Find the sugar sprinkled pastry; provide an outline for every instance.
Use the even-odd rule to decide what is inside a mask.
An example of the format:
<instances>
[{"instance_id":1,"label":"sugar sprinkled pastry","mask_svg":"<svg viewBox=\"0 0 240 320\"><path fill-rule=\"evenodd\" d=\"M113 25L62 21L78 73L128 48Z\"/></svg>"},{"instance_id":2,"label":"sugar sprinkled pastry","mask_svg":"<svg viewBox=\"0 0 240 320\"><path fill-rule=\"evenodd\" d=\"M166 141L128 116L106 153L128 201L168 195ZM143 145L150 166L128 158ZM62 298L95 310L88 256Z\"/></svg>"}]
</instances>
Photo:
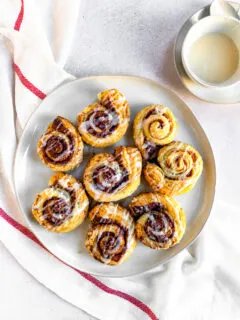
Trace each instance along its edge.
<instances>
[{"instance_id":1,"label":"sugar sprinkled pastry","mask_svg":"<svg viewBox=\"0 0 240 320\"><path fill-rule=\"evenodd\" d=\"M203 161L201 156L196 149L192 146L188 144L181 142L174 141L168 145L160 149L158 155L157 162L158 160L158 165L153 163L147 163L147 164L144 170L144 175L147 181L151 187L155 192L159 192L166 195L177 195L185 193L189 191L194 187L202 172L203 168Z\"/></svg>"},{"instance_id":2,"label":"sugar sprinkled pastry","mask_svg":"<svg viewBox=\"0 0 240 320\"><path fill-rule=\"evenodd\" d=\"M125 198L133 193L138 188L140 181L142 166L142 160L141 155L137 148L120 146L115 148L114 154L102 153L96 155L90 159L85 169L83 179L85 187L89 195L95 200L99 202L107 202L116 201Z\"/></svg>"},{"instance_id":3,"label":"sugar sprinkled pastry","mask_svg":"<svg viewBox=\"0 0 240 320\"><path fill-rule=\"evenodd\" d=\"M130 111L128 103L125 97L119 90L115 89L108 89L98 94L98 102L88 106L78 115L78 129L84 141L88 144L94 147L106 147L111 145L115 143L121 139L125 134L129 124L130 118Z\"/></svg>"},{"instance_id":4,"label":"sugar sprinkled pastry","mask_svg":"<svg viewBox=\"0 0 240 320\"><path fill-rule=\"evenodd\" d=\"M130 211L136 220L136 234L138 239L145 245L153 249L167 249L179 243L185 231L186 225L186 218L183 210L177 201L170 197L162 195L159 193L143 193L134 198L130 204Z\"/></svg>"},{"instance_id":5,"label":"sugar sprinkled pastry","mask_svg":"<svg viewBox=\"0 0 240 320\"><path fill-rule=\"evenodd\" d=\"M60 172L55 174L50 178L49 187L37 194L32 207L32 214L39 224L50 231L62 233L63 232L68 232L74 229L81 224L87 215L89 203L88 198L82 185L73 176Z\"/></svg>"},{"instance_id":6,"label":"sugar sprinkled pastry","mask_svg":"<svg viewBox=\"0 0 240 320\"><path fill-rule=\"evenodd\" d=\"M135 144L141 152L143 159L148 160L152 159L156 157L160 146L166 145L172 141L176 135L177 129L177 122L173 114L170 109L164 106L160 105L150 105L139 112L135 118L133 126L134 132L134 138Z\"/></svg>"},{"instance_id":7,"label":"sugar sprinkled pastry","mask_svg":"<svg viewBox=\"0 0 240 320\"><path fill-rule=\"evenodd\" d=\"M63 171L63 172L72 170L79 166L82 161L83 157L83 143L81 138L77 130L74 126L69 120L62 117L58 116L49 125L45 133L41 137L38 142L37 147L37 151L40 158L43 163L51 169L55 171Z\"/></svg>"},{"instance_id":8,"label":"sugar sprinkled pastry","mask_svg":"<svg viewBox=\"0 0 240 320\"><path fill-rule=\"evenodd\" d=\"M117 265L124 262L130 255L133 251L136 245L135 228L134 220L127 209L124 208L117 204L111 203L105 203L98 205L91 210L89 214L89 218L91 222L91 225L88 231L86 239L86 246L89 252L94 258L107 265Z\"/></svg>"}]
</instances>

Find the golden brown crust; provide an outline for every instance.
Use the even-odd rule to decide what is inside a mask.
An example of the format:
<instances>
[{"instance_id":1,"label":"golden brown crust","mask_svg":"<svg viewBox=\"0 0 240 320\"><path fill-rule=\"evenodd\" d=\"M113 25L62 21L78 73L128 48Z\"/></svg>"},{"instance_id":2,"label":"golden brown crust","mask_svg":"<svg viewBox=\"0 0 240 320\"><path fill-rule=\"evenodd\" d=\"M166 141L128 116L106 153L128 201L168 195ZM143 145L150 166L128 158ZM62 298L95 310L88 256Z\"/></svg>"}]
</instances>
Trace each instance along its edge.
<instances>
[{"instance_id":1,"label":"golden brown crust","mask_svg":"<svg viewBox=\"0 0 240 320\"><path fill-rule=\"evenodd\" d=\"M138 239L144 244L153 249L167 249L179 243L185 231L186 225L186 220L185 213L176 200L170 197L165 196L158 193L143 193L133 199L129 206L131 214L137 219L136 224L136 234Z\"/></svg>"},{"instance_id":2,"label":"golden brown crust","mask_svg":"<svg viewBox=\"0 0 240 320\"><path fill-rule=\"evenodd\" d=\"M117 201L126 197L133 193L138 187L140 183L142 164L141 155L137 148L131 147L122 147L115 147L114 155L106 153L98 154L91 158L85 169L83 179L85 187L89 195L95 200L101 202Z\"/></svg>"},{"instance_id":3,"label":"golden brown crust","mask_svg":"<svg viewBox=\"0 0 240 320\"><path fill-rule=\"evenodd\" d=\"M92 104L87 107L79 114L77 118L78 122L78 129L84 141L88 144L94 147L106 147L111 145L115 143L121 139L125 134L129 124L130 118L130 111L128 103L123 94L116 89L110 89L99 93L98 98L99 103Z\"/></svg>"},{"instance_id":4,"label":"golden brown crust","mask_svg":"<svg viewBox=\"0 0 240 320\"><path fill-rule=\"evenodd\" d=\"M117 265L126 261L136 246L135 227L134 221L129 212L118 204L108 203L98 205L91 210L89 214L91 225L88 231L86 239L86 246L90 254L96 259L105 264L112 265Z\"/></svg>"},{"instance_id":5,"label":"golden brown crust","mask_svg":"<svg viewBox=\"0 0 240 320\"><path fill-rule=\"evenodd\" d=\"M164 147L159 150L158 156L158 160L159 166L148 162L144 170L144 175L147 181L151 187L155 192L159 192L166 195L179 195L185 193L189 191L194 187L202 172L203 168L203 162L200 154L191 145L180 142L175 141Z\"/></svg>"},{"instance_id":6,"label":"golden brown crust","mask_svg":"<svg viewBox=\"0 0 240 320\"><path fill-rule=\"evenodd\" d=\"M68 232L74 229L82 223L86 216L88 211L89 202L83 186L73 176L59 172L52 176L49 181L49 187L37 194L32 207L32 213L36 220L45 228L51 231L60 233L64 232Z\"/></svg>"},{"instance_id":7,"label":"golden brown crust","mask_svg":"<svg viewBox=\"0 0 240 320\"><path fill-rule=\"evenodd\" d=\"M138 113L134 121L134 138L135 144L141 152L143 159L148 160L155 158L159 149L159 147L167 144L171 142L174 138L176 134L177 130L177 122L171 110L164 106L158 105L152 105L145 108Z\"/></svg>"},{"instance_id":8,"label":"golden brown crust","mask_svg":"<svg viewBox=\"0 0 240 320\"><path fill-rule=\"evenodd\" d=\"M77 130L74 126L69 120L62 117L58 116L49 125L45 133L41 137L38 142L37 147L37 151L40 158L43 163L51 169L55 171L62 171L64 172L72 170L79 166L82 161L83 157L83 143L81 138Z\"/></svg>"}]
</instances>

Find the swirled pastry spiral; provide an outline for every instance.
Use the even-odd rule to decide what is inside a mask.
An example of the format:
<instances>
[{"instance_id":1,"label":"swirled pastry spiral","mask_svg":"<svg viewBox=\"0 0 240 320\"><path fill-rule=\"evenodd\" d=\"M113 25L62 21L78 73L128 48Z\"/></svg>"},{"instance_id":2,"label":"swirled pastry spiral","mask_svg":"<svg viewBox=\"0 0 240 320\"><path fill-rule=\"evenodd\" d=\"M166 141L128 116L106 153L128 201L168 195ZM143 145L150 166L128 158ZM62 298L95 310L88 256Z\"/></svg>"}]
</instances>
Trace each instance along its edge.
<instances>
[{"instance_id":1,"label":"swirled pastry spiral","mask_svg":"<svg viewBox=\"0 0 240 320\"><path fill-rule=\"evenodd\" d=\"M186 218L183 210L177 202L177 201L170 197L162 195L158 193L144 193L134 198L130 204L130 210L133 216L137 219L136 226L136 234L138 239L147 246L153 249L167 249L179 243L185 231L186 225Z\"/></svg>"},{"instance_id":2,"label":"swirled pastry spiral","mask_svg":"<svg viewBox=\"0 0 240 320\"><path fill-rule=\"evenodd\" d=\"M137 148L131 147L122 147L115 147L114 155L106 153L98 154L91 158L85 169L83 179L85 187L89 195L95 200L101 202L108 202L120 200L132 194L139 186L142 167L142 160L141 155Z\"/></svg>"},{"instance_id":3,"label":"swirled pastry spiral","mask_svg":"<svg viewBox=\"0 0 240 320\"><path fill-rule=\"evenodd\" d=\"M112 265L117 265L125 261L133 251L136 245L135 228L134 220L126 209L116 204L110 203L97 205L89 212L89 217L91 221L91 225L87 234L86 242L86 246L90 254L96 259L105 264Z\"/></svg>"},{"instance_id":4,"label":"swirled pastry spiral","mask_svg":"<svg viewBox=\"0 0 240 320\"><path fill-rule=\"evenodd\" d=\"M128 103L126 99L123 94L116 89L110 89L99 93L98 98L99 103L97 103L90 105L81 112L78 116L78 129L84 141L88 144L94 147L104 147L109 146L113 144L121 139L125 133L128 127L130 119L130 111Z\"/></svg>"},{"instance_id":5,"label":"swirled pastry spiral","mask_svg":"<svg viewBox=\"0 0 240 320\"><path fill-rule=\"evenodd\" d=\"M167 144L171 142L174 138L176 134L177 128L177 122L174 115L167 107L160 105L152 105L145 108L137 114L136 118L135 118L133 127L134 129L134 138L135 144L139 149L142 153L143 159L148 160L155 158L159 149L159 147Z\"/></svg>"},{"instance_id":6,"label":"swirled pastry spiral","mask_svg":"<svg viewBox=\"0 0 240 320\"><path fill-rule=\"evenodd\" d=\"M59 172L53 175L50 179L48 188L37 194L32 207L32 213L35 218L42 226L51 231L62 233L63 232L68 232L74 229L82 223L86 216L88 211L89 201L81 183L78 183L76 179L73 176Z\"/></svg>"},{"instance_id":7,"label":"swirled pastry spiral","mask_svg":"<svg viewBox=\"0 0 240 320\"><path fill-rule=\"evenodd\" d=\"M144 173L145 177L151 187L155 192L159 192L166 195L177 195L188 192L193 188L201 174L203 169L203 162L201 157L199 153L191 145L180 142L173 142L159 150L157 161L158 159L159 166L155 164L149 163L145 166Z\"/></svg>"},{"instance_id":8,"label":"swirled pastry spiral","mask_svg":"<svg viewBox=\"0 0 240 320\"><path fill-rule=\"evenodd\" d=\"M55 171L69 171L75 169L82 162L83 156L83 143L81 138L77 130L72 123L68 120L62 117L58 116L53 121L48 127L46 131L42 136L38 142L37 147L37 151L40 158L43 163L51 169Z\"/></svg>"}]
</instances>

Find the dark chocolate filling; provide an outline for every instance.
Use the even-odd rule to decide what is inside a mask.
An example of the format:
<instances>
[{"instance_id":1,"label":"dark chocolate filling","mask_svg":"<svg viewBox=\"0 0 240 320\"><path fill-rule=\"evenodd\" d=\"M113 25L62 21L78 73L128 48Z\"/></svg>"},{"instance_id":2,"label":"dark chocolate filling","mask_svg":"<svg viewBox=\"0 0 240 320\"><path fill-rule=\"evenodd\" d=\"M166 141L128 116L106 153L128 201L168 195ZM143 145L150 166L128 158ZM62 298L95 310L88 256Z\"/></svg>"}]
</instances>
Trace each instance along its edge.
<instances>
[{"instance_id":1,"label":"dark chocolate filling","mask_svg":"<svg viewBox=\"0 0 240 320\"><path fill-rule=\"evenodd\" d=\"M86 128L89 133L99 138L104 138L112 133L118 127L119 123L118 115L117 114L114 107L110 104L106 104L105 107L108 111L96 110L96 109L87 116L86 122L87 126ZM100 131L95 130L95 129L91 124L89 120L92 119L94 126L100 130ZM109 115L113 116L111 121L110 121Z\"/></svg>"},{"instance_id":2,"label":"dark chocolate filling","mask_svg":"<svg viewBox=\"0 0 240 320\"><path fill-rule=\"evenodd\" d=\"M56 227L62 224L71 217L72 213L72 208L66 203L64 199L55 197L46 200L43 205L43 218L47 221L52 225Z\"/></svg>"},{"instance_id":3,"label":"dark chocolate filling","mask_svg":"<svg viewBox=\"0 0 240 320\"><path fill-rule=\"evenodd\" d=\"M157 202L153 202L147 205L141 206L130 206L130 209L133 216L137 218L141 216L146 213L151 213L149 212L158 211L156 212L161 213L165 212L165 208L161 203Z\"/></svg>"},{"instance_id":4,"label":"dark chocolate filling","mask_svg":"<svg viewBox=\"0 0 240 320\"><path fill-rule=\"evenodd\" d=\"M149 204L142 206L130 206L130 210L133 216L138 219L141 216L147 213L148 214L148 218L144 226L144 229L148 237L152 240L159 243L164 243L173 237L175 229L174 221L172 219L166 212L166 208L162 204L158 202L153 202ZM160 232L166 228L168 233L159 235L155 233Z\"/></svg>"},{"instance_id":5,"label":"dark chocolate filling","mask_svg":"<svg viewBox=\"0 0 240 320\"><path fill-rule=\"evenodd\" d=\"M65 140L59 136L52 136L48 139L43 147L43 156L46 162L49 162L53 164L64 164L68 163L71 159L73 155L74 151L74 138L67 128L65 128L62 122L59 118L56 118L53 122L53 129L64 134L68 137L70 144L70 146L68 146L66 140Z\"/></svg>"},{"instance_id":6,"label":"dark chocolate filling","mask_svg":"<svg viewBox=\"0 0 240 320\"><path fill-rule=\"evenodd\" d=\"M156 242L160 243L164 243L166 242L173 237L175 228L173 220L165 213L151 212L145 224L144 229L149 238L150 239ZM155 233L157 233L162 231L166 228L168 232L160 235Z\"/></svg>"},{"instance_id":7,"label":"dark chocolate filling","mask_svg":"<svg viewBox=\"0 0 240 320\"><path fill-rule=\"evenodd\" d=\"M156 115L158 113L156 109L153 109L149 111L145 116L143 120L147 119L152 115Z\"/></svg>"},{"instance_id":8,"label":"dark chocolate filling","mask_svg":"<svg viewBox=\"0 0 240 320\"><path fill-rule=\"evenodd\" d=\"M126 246L129 233L128 234L128 229L120 225L109 219L105 218L95 218L93 222L93 223L96 228L100 225L114 225L118 227L118 232L116 235L114 232L108 231L103 232L97 239L97 246L98 250L103 258L108 259L110 259L116 262L118 262L122 257L125 253L127 249L127 246ZM124 238L124 246L120 252L114 254L114 250L115 248L117 252L118 251L118 247L120 244L120 238Z\"/></svg>"},{"instance_id":9,"label":"dark chocolate filling","mask_svg":"<svg viewBox=\"0 0 240 320\"><path fill-rule=\"evenodd\" d=\"M144 151L144 156L145 160L151 160L156 157L157 157L157 155L159 148L157 145L150 141L145 138L144 141L145 146L144 149L145 153Z\"/></svg>"},{"instance_id":10,"label":"dark chocolate filling","mask_svg":"<svg viewBox=\"0 0 240 320\"><path fill-rule=\"evenodd\" d=\"M111 167L106 166L108 165L101 165L94 170L93 175L93 180L96 188L104 192L111 193L112 193L118 189L129 180L129 176L128 172L126 168L120 165L121 174L121 178L117 180L117 172ZM104 184L105 181L107 185Z\"/></svg>"}]
</instances>

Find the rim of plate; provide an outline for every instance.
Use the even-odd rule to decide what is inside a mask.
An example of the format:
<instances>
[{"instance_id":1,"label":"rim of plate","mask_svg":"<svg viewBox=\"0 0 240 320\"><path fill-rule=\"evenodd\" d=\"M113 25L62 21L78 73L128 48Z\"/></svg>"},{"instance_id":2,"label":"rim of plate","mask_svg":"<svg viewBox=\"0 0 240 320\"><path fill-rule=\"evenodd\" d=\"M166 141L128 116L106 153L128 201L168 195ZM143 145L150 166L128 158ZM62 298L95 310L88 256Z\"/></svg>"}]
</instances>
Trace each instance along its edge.
<instances>
[{"instance_id":1,"label":"rim of plate","mask_svg":"<svg viewBox=\"0 0 240 320\"><path fill-rule=\"evenodd\" d=\"M82 272L85 272L95 276L107 277L112 278L125 278L145 273L149 271L154 269L159 266L167 263L185 249L189 247L198 237L202 231L210 215L213 205L215 197L216 183L216 167L215 160L212 148L207 136L201 125L192 111L181 97L176 93L165 85L163 85L149 78L138 76L126 74L117 75L116 74L104 75L94 75L86 77L78 78L63 84L56 88L44 98L35 111L31 115L26 124L24 128L16 149L14 162L13 167L14 188L15 194L21 213L29 228L37 238L49 252L59 260L65 264ZM17 159L19 155L19 150L23 141L25 133L30 125L31 125L31 121L35 114L41 106L42 103L48 99L50 99L52 94L56 94L56 92L61 91L63 87L70 85L74 82L80 82L85 80L94 79L107 78L126 78L136 80L140 80L144 82L148 82L169 92L180 100L184 107L192 117L196 125L200 128L208 146L210 154L209 154L212 160L212 171L213 175L212 180L212 193L210 202L208 202L208 210L206 210L203 218L197 232L190 238L187 244L174 253L173 253L162 261L154 264L147 268L143 271L137 272L130 272L124 275L105 275L101 273L93 272L87 270L81 269L73 264L68 262L67 260L54 254L48 247L45 243L44 239L37 234L32 227L23 208L17 191L16 180L16 165Z\"/></svg>"}]
</instances>

